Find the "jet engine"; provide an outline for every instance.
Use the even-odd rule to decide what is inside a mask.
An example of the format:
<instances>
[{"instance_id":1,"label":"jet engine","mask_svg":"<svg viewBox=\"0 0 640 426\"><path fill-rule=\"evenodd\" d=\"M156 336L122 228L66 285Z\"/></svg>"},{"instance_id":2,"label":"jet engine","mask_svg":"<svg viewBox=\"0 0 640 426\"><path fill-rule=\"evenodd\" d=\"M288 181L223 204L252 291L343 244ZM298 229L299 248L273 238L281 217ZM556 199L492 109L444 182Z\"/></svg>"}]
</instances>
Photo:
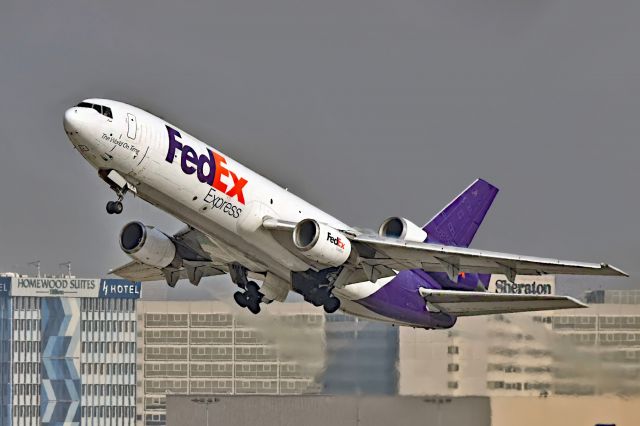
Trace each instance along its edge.
<instances>
[{"instance_id":1,"label":"jet engine","mask_svg":"<svg viewBox=\"0 0 640 426\"><path fill-rule=\"evenodd\" d=\"M171 263L176 256L176 247L170 238L166 235L152 226L146 226L140 222L134 221L124 226L120 234L120 245L122 250L134 259L148 265L163 269Z\"/></svg>"},{"instance_id":2,"label":"jet engine","mask_svg":"<svg viewBox=\"0 0 640 426\"><path fill-rule=\"evenodd\" d=\"M412 222L405 218L399 217L390 217L383 222L379 229L379 236L400 239L415 242L424 242L427 238L427 233L421 228Z\"/></svg>"},{"instance_id":3,"label":"jet engine","mask_svg":"<svg viewBox=\"0 0 640 426\"><path fill-rule=\"evenodd\" d=\"M341 232L325 224L320 223L313 219L304 219L297 224L293 233L293 240L294 244L301 252L306 257L324 265L339 266L345 263L351 252L351 244L348 238Z\"/></svg>"}]
</instances>

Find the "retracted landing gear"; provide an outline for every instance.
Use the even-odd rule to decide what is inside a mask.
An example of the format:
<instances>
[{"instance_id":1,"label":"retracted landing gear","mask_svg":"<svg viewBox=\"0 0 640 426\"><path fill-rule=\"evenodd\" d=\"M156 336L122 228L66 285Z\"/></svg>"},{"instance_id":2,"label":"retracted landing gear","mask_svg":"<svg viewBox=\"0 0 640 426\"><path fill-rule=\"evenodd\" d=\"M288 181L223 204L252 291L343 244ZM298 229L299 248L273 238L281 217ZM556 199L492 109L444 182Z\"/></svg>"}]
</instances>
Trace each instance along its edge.
<instances>
[{"instance_id":1,"label":"retracted landing gear","mask_svg":"<svg viewBox=\"0 0 640 426\"><path fill-rule=\"evenodd\" d=\"M260 304L263 298L263 294L259 291L259 287L257 283L250 281L247 285L245 292L237 291L234 295L234 299L239 306L247 309L254 314L258 314L261 310Z\"/></svg>"}]
</instances>

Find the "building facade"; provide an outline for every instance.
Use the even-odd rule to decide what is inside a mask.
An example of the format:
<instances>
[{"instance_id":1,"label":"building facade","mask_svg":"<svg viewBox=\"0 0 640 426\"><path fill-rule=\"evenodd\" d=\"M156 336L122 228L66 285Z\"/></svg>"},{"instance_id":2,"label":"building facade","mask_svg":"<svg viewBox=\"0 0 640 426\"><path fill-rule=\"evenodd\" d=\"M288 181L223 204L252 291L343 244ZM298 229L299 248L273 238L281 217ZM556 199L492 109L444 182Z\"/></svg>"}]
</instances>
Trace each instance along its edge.
<instances>
[{"instance_id":1,"label":"building facade","mask_svg":"<svg viewBox=\"0 0 640 426\"><path fill-rule=\"evenodd\" d=\"M458 396L475 395L498 396L603 395L612 393L634 395L640 393L640 310L638 291L611 290L588 293L586 299L592 303L588 308L581 309L462 318L451 330L430 331L401 328L400 333L400 393L409 395L434 394ZM489 290L541 294L551 294L556 291L553 277L518 277L516 285L504 285L504 278L492 277L493 286Z\"/></svg>"},{"instance_id":2,"label":"building facade","mask_svg":"<svg viewBox=\"0 0 640 426\"><path fill-rule=\"evenodd\" d=\"M399 328L385 323L364 320L353 316L341 313L334 313L326 316L326 340L327 362L325 371L323 375L323 393L333 395L396 395L398 391L398 371L396 367L399 348Z\"/></svg>"},{"instance_id":3,"label":"building facade","mask_svg":"<svg viewBox=\"0 0 640 426\"><path fill-rule=\"evenodd\" d=\"M0 411L0 426L40 425L133 425L135 421L136 343L135 303L140 294L140 284L123 280L101 279L84 279L72 277L1 277L0 314L3 324L0 328L2 392Z\"/></svg>"},{"instance_id":4,"label":"building facade","mask_svg":"<svg viewBox=\"0 0 640 426\"><path fill-rule=\"evenodd\" d=\"M203 426L207 425L244 426L258 424L262 426L355 426L423 425L436 426L452 425L459 426L490 426L492 414L489 398L483 397L441 398L433 398L372 395L301 395L278 397L265 395L200 397L173 395L168 397L168 417L167 426Z\"/></svg>"},{"instance_id":5,"label":"building facade","mask_svg":"<svg viewBox=\"0 0 640 426\"><path fill-rule=\"evenodd\" d=\"M173 301L143 301L138 306L138 424L148 426L166 425L166 395L259 394L272 395L317 393L321 390L320 377L325 364L324 312L305 303L268 304L258 317L220 302L210 301L183 302Z\"/></svg>"}]
</instances>

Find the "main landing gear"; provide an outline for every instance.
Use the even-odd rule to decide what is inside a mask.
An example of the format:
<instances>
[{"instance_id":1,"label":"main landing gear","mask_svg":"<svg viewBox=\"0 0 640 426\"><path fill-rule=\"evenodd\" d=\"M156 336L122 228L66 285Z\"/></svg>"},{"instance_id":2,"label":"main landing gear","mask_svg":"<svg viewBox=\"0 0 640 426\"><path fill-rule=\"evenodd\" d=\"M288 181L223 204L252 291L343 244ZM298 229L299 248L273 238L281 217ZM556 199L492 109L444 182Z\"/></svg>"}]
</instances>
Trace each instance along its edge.
<instances>
[{"instance_id":1,"label":"main landing gear","mask_svg":"<svg viewBox=\"0 0 640 426\"><path fill-rule=\"evenodd\" d=\"M317 307L322 306L327 313L333 313L337 311L340 307L340 300L332 294L332 288L327 286L323 287L317 287L312 289L307 293L303 295L304 299L312 304Z\"/></svg>"},{"instance_id":2,"label":"main landing gear","mask_svg":"<svg viewBox=\"0 0 640 426\"><path fill-rule=\"evenodd\" d=\"M258 284L253 281L248 281L247 273L248 271L245 267L237 263L229 264L229 271L232 281L245 291L237 291L234 295L234 299L239 306L243 308L248 308L253 314L257 314L261 311L260 304L263 300L264 295L259 290Z\"/></svg>"},{"instance_id":3,"label":"main landing gear","mask_svg":"<svg viewBox=\"0 0 640 426\"><path fill-rule=\"evenodd\" d=\"M258 284L253 281L248 282L245 292L237 291L234 295L234 299L239 306L247 309L254 314L258 314L261 310L260 304L263 298L263 294L259 290Z\"/></svg>"},{"instance_id":4,"label":"main landing gear","mask_svg":"<svg viewBox=\"0 0 640 426\"><path fill-rule=\"evenodd\" d=\"M292 272L292 281L293 289L304 297L304 300L312 304L317 307L322 306L327 313L332 313L337 311L340 307L341 303L339 299L331 293L334 288L333 283L341 271L341 268L329 268L319 271L308 270L303 272Z\"/></svg>"}]
</instances>

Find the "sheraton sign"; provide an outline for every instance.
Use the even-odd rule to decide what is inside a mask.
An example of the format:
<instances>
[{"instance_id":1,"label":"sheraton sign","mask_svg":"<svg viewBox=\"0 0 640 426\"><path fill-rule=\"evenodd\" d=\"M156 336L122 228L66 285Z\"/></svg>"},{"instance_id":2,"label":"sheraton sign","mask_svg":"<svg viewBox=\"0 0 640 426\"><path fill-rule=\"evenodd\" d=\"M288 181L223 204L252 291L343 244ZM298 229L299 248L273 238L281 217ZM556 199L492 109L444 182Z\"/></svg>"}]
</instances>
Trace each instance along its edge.
<instances>
[{"instance_id":1,"label":"sheraton sign","mask_svg":"<svg viewBox=\"0 0 640 426\"><path fill-rule=\"evenodd\" d=\"M514 283L509 282L504 275L492 275L488 290L490 292L508 294L539 295L551 295L555 294L555 276L551 275L547 275L537 276L539 275L529 276L525 275L517 276Z\"/></svg>"}]
</instances>

